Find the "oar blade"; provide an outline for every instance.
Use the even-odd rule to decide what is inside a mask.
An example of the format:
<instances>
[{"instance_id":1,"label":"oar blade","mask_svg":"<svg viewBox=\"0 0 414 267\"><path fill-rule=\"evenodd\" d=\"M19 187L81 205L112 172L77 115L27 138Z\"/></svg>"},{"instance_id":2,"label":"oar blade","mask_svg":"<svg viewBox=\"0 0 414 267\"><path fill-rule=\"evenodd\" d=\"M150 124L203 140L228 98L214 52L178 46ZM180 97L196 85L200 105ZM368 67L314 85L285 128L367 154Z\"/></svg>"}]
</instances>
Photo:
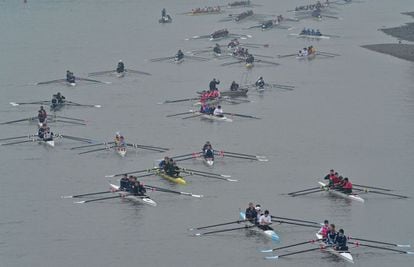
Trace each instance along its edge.
<instances>
[{"instance_id":1,"label":"oar blade","mask_svg":"<svg viewBox=\"0 0 414 267\"><path fill-rule=\"evenodd\" d=\"M273 249L269 249L267 250L262 250L259 252L265 253L269 253L273 252Z\"/></svg>"},{"instance_id":2,"label":"oar blade","mask_svg":"<svg viewBox=\"0 0 414 267\"><path fill-rule=\"evenodd\" d=\"M280 257L276 255L274 256L269 256L265 257L265 259L270 260L274 260L279 258Z\"/></svg>"}]
</instances>

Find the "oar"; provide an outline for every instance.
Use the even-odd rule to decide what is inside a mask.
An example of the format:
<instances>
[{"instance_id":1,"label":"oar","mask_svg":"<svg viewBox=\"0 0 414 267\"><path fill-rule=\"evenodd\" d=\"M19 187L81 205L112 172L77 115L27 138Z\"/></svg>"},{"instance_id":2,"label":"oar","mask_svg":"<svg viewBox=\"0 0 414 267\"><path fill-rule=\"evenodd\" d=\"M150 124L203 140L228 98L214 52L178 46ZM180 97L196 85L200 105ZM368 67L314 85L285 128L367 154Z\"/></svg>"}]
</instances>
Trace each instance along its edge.
<instances>
[{"instance_id":1,"label":"oar","mask_svg":"<svg viewBox=\"0 0 414 267\"><path fill-rule=\"evenodd\" d=\"M174 59L175 57L176 56L171 56L169 57L165 57L150 59L151 62L156 62L166 60Z\"/></svg>"},{"instance_id":2,"label":"oar","mask_svg":"<svg viewBox=\"0 0 414 267\"><path fill-rule=\"evenodd\" d=\"M238 64L244 62L244 60L237 60L239 61L232 62L228 62L220 64L220 66L226 66Z\"/></svg>"},{"instance_id":3,"label":"oar","mask_svg":"<svg viewBox=\"0 0 414 267\"><path fill-rule=\"evenodd\" d=\"M320 228L319 226L313 225L303 224L299 223L291 222L280 220L276 220L272 219L272 222L276 222L281 224L285 223L283 224L288 224L300 226L307 227L316 228Z\"/></svg>"},{"instance_id":4,"label":"oar","mask_svg":"<svg viewBox=\"0 0 414 267\"><path fill-rule=\"evenodd\" d=\"M373 248L385 250L396 252L403 254L408 254L413 255L414 253L414 252L407 251L395 249L384 247L377 246L366 244L362 244L358 242L347 242L350 244L355 244L357 246L363 246Z\"/></svg>"},{"instance_id":5,"label":"oar","mask_svg":"<svg viewBox=\"0 0 414 267\"><path fill-rule=\"evenodd\" d=\"M100 191L102 192L89 193L74 195L63 196L60 198L78 198L88 196L102 194L110 193L113 191Z\"/></svg>"},{"instance_id":6,"label":"oar","mask_svg":"<svg viewBox=\"0 0 414 267\"><path fill-rule=\"evenodd\" d=\"M18 122L27 121L32 121L37 119L37 117L29 117L31 118L27 118L16 120L6 122L0 123L1 125L10 124Z\"/></svg>"},{"instance_id":7,"label":"oar","mask_svg":"<svg viewBox=\"0 0 414 267\"><path fill-rule=\"evenodd\" d=\"M116 146L114 145L115 146L111 146L103 148L96 149L82 152L78 153L80 155L90 153L101 151L106 150L108 150Z\"/></svg>"},{"instance_id":8,"label":"oar","mask_svg":"<svg viewBox=\"0 0 414 267\"><path fill-rule=\"evenodd\" d=\"M24 105L39 104L45 104L51 102L49 101L38 101L34 102L22 102L18 103L14 102L9 102L10 105L15 106Z\"/></svg>"},{"instance_id":9,"label":"oar","mask_svg":"<svg viewBox=\"0 0 414 267\"><path fill-rule=\"evenodd\" d=\"M206 226L199 227L193 228L188 229L191 231L194 230L200 230L210 228L221 226L232 224L241 223L246 221L244 220L239 220L235 221L229 222L217 224Z\"/></svg>"},{"instance_id":10,"label":"oar","mask_svg":"<svg viewBox=\"0 0 414 267\"><path fill-rule=\"evenodd\" d=\"M199 100L200 98L201 97L197 97L195 98L188 98L184 99L172 100L167 100L161 103L162 104L173 103L184 102L188 101Z\"/></svg>"},{"instance_id":11,"label":"oar","mask_svg":"<svg viewBox=\"0 0 414 267\"><path fill-rule=\"evenodd\" d=\"M104 177L108 178L112 178L122 176L126 174L132 174L139 173L150 172L155 171L160 169L156 167L153 167L155 168L142 170L127 172L120 173L118 174L107 175Z\"/></svg>"},{"instance_id":12,"label":"oar","mask_svg":"<svg viewBox=\"0 0 414 267\"><path fill-rule=\"evenodd\" d=\"M176 194L190 196L194 197L199 198L203 197L203 195L198 195L186 192L175 191L173 190L157 187L155 186L145 185L145 187L149 189L163 192Z\"/></svg>"},{"instance_id":13,"label":"oar","mask_svg":"<svg viewBox=\"0 0 414 267\"><path fill-rule=\"evenodd\" d=\"M115 72L117 71L115 70L111 70L109 71L103 71L88 73L88 76L94 76L108 74Z\"/></svg>"},{"instance_id":14,"label":"oar","mask_svg":"<svg viewBox=\"0 0 414 267\"><path fill-rule=\"evenodd\" d=\"M0 141L12 140L16 139L27 138L33 137L36 135L24 135L26 136L22 136L14 137L4 138L0 139Z\"/></svg>"},{"instance_id":15,"label":"oar","mask_svg":"<svg viewBox=\"0 0 414 267\"><path fill-rule=\"evenodd\" d=\"M277 66L281 64L278 63L265 60L258 59L254 61L259 62L260 62L269 64Z\"/></svg>"},{"instance_id":16,"label":"oar","mask_svg":"<svg viewBox=\"0 0 414 267\"><path fill-rule=\"evenodd\" d=\"M60 137L72 140L84 142L88 143L92 143L95 141L90 139L85 138L72 136L66 135L58 135L58 137Z\"/></svg>"},{"instance_id":17,"label":"oar","mask_svg":"<svg viewBox=\"0 0 414 267\"><path fill-rule=\"evenodd\" d=\"M277 259L279 258L288 256L297 254L309 252L318 250L321 248L313 248L311 249L303 250L295 252L288 253L280 255L270 256L265 257L265 259Z\"/></svg>"},{"instance_id":18,"label":"oar","mask_svg":"<svg viewBox=\"0 0 414 267\"><path fill-rule=\"evenodd\" d=\"M127 69L126 72L134 73L139 74L150 76L152 75L151 73L135 70Z\"/></svg>"},{"instance_id":19,"label":"oar","mask_svg":"<svg viewBox=\"0 0 414 267\"><path fill-rule=\"evenodd\" d=\"M307 223L312 224L318 225L320 226L321 224L317 222L313 221L299 219L289 218L275 216L271 215L271 218L274 219L279 219L292 221L299 222Z\"/></svg>"},{"instance_id":20,"label":"oar","mask_svg":"<svg viewBox=\"0 0 414 267\"><path fill-rule=\"evenodd\" d=\"M203 61L207 61L210 59L201 57L193 56L185 56L188 58L195 60Z\"/></svg>"},{"instance_id":21,"label":"oar","mask_svg":"<svg viewBox=\"0 0 414 267\"><path fill-rule=\"evenodd\" d=\"M228 155L223 155L223 157L229 157L241 159L253 160L260 161L267 161L267 159L259 158L248 157L235 155L231 155L227 154Z\"/></svg>"},{"instance_id":22,"label":"oar","mask_svg":"<svg viewBox=\"0 0 414 267\"><path fill-rule=\"evenodd\" d=\"M184 168L182 168L183 172L188 171L195 173L199 173L211 175L227 178L230 178L231 176L232 175L218 174L210 172L201 171L192 169Z\"/></svg>"},{"instance_id":23,"label":"oar","mask_svg":"<svg viewBox=\"0 0 414 267\"><path fill-rule=\"evenodd\" d=\"M24 143L33 142L38 141L34 139L33 140L29 140L21 141L14 142L1 144L3 146L12 145Z\"/></svg>"},{"instance_id":24,"label":"oar","mask_svg":"<svg viewBox=\"0 0 414 267\"><path fill-rule=\"evenodd\" d=\"M194 113L191 111L186 111L188 112L184 112L175 114L168 115L165 117L171 117L183 115L190 114Z\"/></svg>"},{"instance_id":25,"label":"oar","mask_svg":"<svg viewBox=\"0 0 414 267\"><path fill-rule=\"evenodd\" d=\"M101 198L89 200L79 201L73 203L79 204L83 204L86 203L99 201L104 200L117 198L121 198L124 196L118 195L116 196L114 196Z\"/></svg>"},{"instance_id":26,"label":"oar","mask_svg":"<svg viewBox=\"0 0 414 267\"><path fill-rule=\"evenodd\" d=\"M170 149L168 148L161 147L155 146L146 145L138 144L132 144L132 145L140 147L143 147L157 149L167 151Z\"/></svg>"},{"instance_id":27,"label":"oar","mask_svg":"<svg viewBox=\"0 0 414 267\"><path fill-rule=\"evenodd\" d=\"M298 191L288 193L288 195L293 195L295 194L304 192L313 190L321 188L319 187L312 187L312 188L300 190Z\"/></svg>"},{"instance_id":28,"label":"oar","mask_svg":"<svg viewBox=\"0 0 414 267\"><path fill-rule=\"evenodd\" d=\"M289 248L302 245L312 243L314 243L323 239L318 239L316 240L311 240L302 242L289 245L276 248L267 250L261 250L261 252L265 253L269 253L274 251L283 249L288 248Z\"/></svg>"},{"instance_id":29,"label":"oar","mask_svg":"<svg viewBox=\"0 0 414 267\"><path fill-rule=\"evenodd\" d=\"M199 154L203 152L193 152L195 153L191 153L182 155L174 156L172 157L174 160L180 158L186 157L188 156L197 157L198 153Z\"/></svg>"},{"instance_id":30,"label":"oar","mask_svg":"<svg viewBox=\"0 0 414 267\"><path fill-rule=\"evenodd\" d=\"M65 104L68 105L80 106L87 107L94 107L99 108L103 107L101 105L85 104L81 104L70 101L66 101Z\"/></svg>"},{"instance_id":31,"label":"oar","mask_svg":"<svg viewBox=\"0 0 414 267\"><path fill-rule=\"evenodd\" d=\"M198 117L204 114L202 113L198 113L200 114L196 114L191 116L184 117L181 119L188 119Z\"/></svg>"},{"instance_id":32,"label":"oar","mask_svg":"<svg viewBox=\"0 0 414 267\"><path fill-rule=\"evenodd\" d=\"M337 56L342 56L339 54L333 53L321 51L317 51L319 52L317 53L330 55Z\"/></svg>"},{"instance_id":33,"label":"oar","mask_svg":"<svg viewBox=\"0 0 414 267\"><path fill-rule=\"evenodd\" d=\"M153 148L145 147L134 144L131 144L127 143L126 145L129 147L138 148L140 149L153 151L158 152L165 152L165 150Z\"/></svg>"},{"instance_id":34,"label":"oar","mask_svg":"<svg viewBox=\"0 0 414 267\"><path fill-rule=\"evenodd\" d=\"M95 146L104 145L110 145L114 143L115 142L104 142L100 143L88 145L81 146L69 148L72 150L79 149L81 149Z\"/></svg>"},{"instance_id":35,"label":"oar","mask_svg":"<svg viewBox=\"0 0 414 267\"><path fill-rule=\"evenodd\" d=\"M356 240L359 241L363 241L373 243L386 245L398 247L411 247L411 245L407 244L398 244L386 242L380 241L371 240L359 238L353 237L348 237L348 239Z\"/></svg>"},{"instance_id":36,"label":"oar","mask_svg":"<svg viewBox=\"0 0 414 267\"><path fill-rule=\"evenodd\" d=\"M358 184L352 184L355 186L366 188L374 189L378 190L389 191L393 191L390 189L383 188L377 187L369 186Z\"/></svg>"},{"instance_id":37,"label":"oar","mask_svg":"<svg viewBox=\"0 0 414 267\"><path fill-rule=\"evenodd\" d=\"M354 190L370 193L385 195L389 196L393 196L401 198L409 198L409 196L407 196L396 194L387 193L378 191L370 190L367 189L363 190L365 189L360 189L354 188Z\"/></svg>"},{"instance_id":38,"label":"oar","mask_svg":"<svg viewBox=\"0 0 414 267\"><path fill-rule=\"evenodd\" d=\"M219 153L231 154L236 155L249 157L256 158L261 158L265 159L267 157L263 156L255 155L240 153L227 151L220 151Z\"/></svg>"},{"instance_id":39,"label":"oar","mask_svg":"<svg viewBox=\"0 0 414 267\"><path fill-rule=\"evenodd\" d=\"M176 162L188 160L196 158L196 157L191 156L191 157L182 158L176 159L174 159Z\"/></svg>"},{"instance_id":40,"label":"oar","mask_svg":"<svg viewBox=\"0 0 414 267\"><path fill-rule=\"evenodd\" d=\"M320 189L318 190L313 191L302 193L290 195L293 197L299 196L306 195L319 192L323 192L325 190Z\"/></svg>"},{"instance_id":41,"label":"oar","mask_svg":"<svg viewBox=\"0 0 414 267\"><path fill-rule=\"evenodd\" d=\"M246 115L234 113L225 113L227 112L223 113L223 114L228 115L240 117L247 118L257 119L261 119L261 118L249 115Z\"/></svg>"},{"instance_id":42,"label":"oar","mask_svg":"<svg viewBox=\"0 0 414 267\"><path fill-rule=\"evenodd\" d=\"M232 182L237 182L238 180L226 178L223 178L219 176L203 174L202 173L187 171L183 171L183 172L193 175L204 177L212 179L216 179L221 180Z\"/></svg>"},{"instance_id":43,"label":"oar","mask_svg":"<svg viewBox=\"0 0 414 267\"><path fill-rule=\"evenodd\" d=\"M193 235L195 236L199 236L212 234L217 233L233 231L237 230L246 229L250 228L257 227L256 225L247 226L247 225L243 227L232 228L228 229L218 230L202 233L197 233Z\"/></svg>"},{"instance_id":44,"label":"oar","mask_svg":"<svg viewBox=\"0 0 414 267\"><path fill-rule=\"evenodd\" d=\"M44 85L54 83L60 82L64 82L67 80L65 79L58 79L49 81L41 82L36 83L36 85Z\"/></svg>"},{"instance_id":45,"label":"oar","mask_svg":"<svg viewBox=\"0 0 414 267\"><path fill-rule=\"evenodd\" d=\"M298 54L296 53L294 54L282 55L278 55L278 58L282 58L295 56Z\"/></svg>"},{"instance_id":46,"label":"oar","mask_svg":"<svg viewBox=\"0 0 414 267\"><path fill-rule=\"evenodd\" d=\"M56 119L53 121L58 122L60 122L65 123L77 125L86 125L86 123L76 122L77 121L63 120Z\"/></svg>"},{"instance_id":47,"label":"oar","mask_svg":"<svg viewBox=\"0 0 414 267\"><path fill-rule=\"evenodd\" d=\"M79 80L91 82L105 84L111 84L111 82L106 82L92 79L84 78L77 78L77 80Z\"/></svg>"},{"instance_id":48,"label":"oar","mask_svg":"<svg viewBox=\"0 0 414 267\"><path fill-rule=\"evenodd\" d=\"M82 122L85 122L85 120L76 118L68 117L63 116L53 115L53 117L58 118L66 119L71 120Z\"/></svg>"}]
</instances>

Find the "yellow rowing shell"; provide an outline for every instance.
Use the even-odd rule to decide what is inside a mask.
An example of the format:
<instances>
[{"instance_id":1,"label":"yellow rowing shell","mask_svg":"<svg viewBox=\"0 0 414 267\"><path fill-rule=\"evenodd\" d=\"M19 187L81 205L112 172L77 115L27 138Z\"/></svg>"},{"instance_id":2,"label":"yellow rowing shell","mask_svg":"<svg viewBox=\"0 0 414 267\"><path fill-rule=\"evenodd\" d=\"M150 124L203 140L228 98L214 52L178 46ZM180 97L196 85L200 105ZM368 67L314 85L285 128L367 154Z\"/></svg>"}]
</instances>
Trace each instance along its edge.
<instances>
[{"instance_id":1,"label":"yellow rowing shell","mask_svg":"<svg viewBox=\"0 0 414 267\"><path fill-rule=\"evenodd\" d=\"M174 177L170 176L163 172L157 172L156 174L161 177L175 183L183 185L186 185L186 181L182 178L184 177Z\"/></svg>"}]
</instances>

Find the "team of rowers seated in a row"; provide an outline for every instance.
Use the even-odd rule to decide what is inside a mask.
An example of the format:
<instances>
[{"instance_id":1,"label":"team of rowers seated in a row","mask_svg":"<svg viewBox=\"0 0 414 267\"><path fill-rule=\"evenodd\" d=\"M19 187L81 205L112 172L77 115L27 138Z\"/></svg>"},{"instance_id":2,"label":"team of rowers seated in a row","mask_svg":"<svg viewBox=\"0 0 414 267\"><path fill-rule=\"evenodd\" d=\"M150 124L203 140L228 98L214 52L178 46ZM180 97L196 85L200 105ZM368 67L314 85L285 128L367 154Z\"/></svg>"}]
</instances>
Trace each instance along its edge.
<instances>
[{"instance_id":1,"label":"team of rowers seated in a row","mask_svg":"<svg viewBox=\"0 0 414 267\"><path fill-rule=\"evenodd\" d=\"M210 104L204 103L203 103L200 109L200 113L217 116L218 117L224 117L223 111L220 105L216 106L218 107L212 106L208 105Z\"/></svg>"},{"instance_id":2,"label":"team of rowers seated in a row","mask_svg":"<svg viewBox=\"0 0 414 267\"><path fill-rule=\"evenodd\" d=\"M41 127L39 128L38 133L38 137L44 141L52 141L54 136L53 132L51 132L49 127L48 127L46 123L43 123Z\"/></svg>"},{"instance_id":3,"label":"team of rowers seated in a row","mask_svg":"<svg viewBox=\"0 0 414 267\"><path fill-rule=\"evenodd\" d=\"M347 251L348 249L347 242L347 238L344 234L344 230L342 229L341 229L337 232L334 224L329 224L328 220L325 220L323 225L319 231L318 234L322 235L323 240L327 246L331 247L336 250L341 251Z\"/></svg>"},{"instance_id":4,"label":"team of rowers seated in a row","mask_svg":"<svg viewBox=\"0 0 414 267\"><path fill-rule=\"evenodd\" d=\"M319 9L325 6L328 6L329 5L329 1L327 0L325 4L323 4L319 1L318 0L316 4L314 4L306 5L297 7L296 6L295 11L310 10Z\"/></svg>"},{"instance_id":5,"label":"team of rowers seated in a row","mask_svg":"<svg viewBox=\"0 0 414 267\"><path fill-rule=\"evenodd\" d=\"M309 35L318 36L322 36L321 32L320 32L318 28L316 31L313 29L308 29L304 28L301 32L300 35Z\"/></svg>"},{"instance_id":6,"label":"team of rowers seated in a row","mask_svg":"<svg viewBox=\"0 0 414 267\"><path fill-rule=\"evenodd\" d=\"M192 9L191 13L201 13L216 12L220 12L221 10L220 6L212 6L214 7L208 6L210 7L198 8Z\"/></svg>"},{"instance_id":7,"label":"team of rowers seated in a row","mask_svg":"<svg viewBox=\"0 0 414 267\"><path fill-rule=\"evenodd\" d=\"M164 158L159 164L160 171L161 170L163 170L168 176L175 177L179 177L180 172L180 168L177 165L173 158L165 157Z\"/></svg>"},{"instance_id":8,"label":"team of rowers seated in a row","mask_svg":"<svg viewBox=\"0 0 414 267\"><path fill-rule=\"evenodd\" d=\"M347 177L343 178L342 176L339 176L338 172L336 172L332 169L331 169L329 174L324 177L325 180L329 180L329 188L337 190L347 194L351 194L352 192L353 185L352 184Z\"/></svg>"},{"instance_id":9,"label":"team of rowers seated in a row","mask_svg":"<svg viewBox=\"0 0 414 267\"><path fill-rule=\"evenodd\" d=\"M145 196L146 192L144 185L137 180L137 177L130 175L129 178L127 174L123 174L125 175L120 179L120 185L119 190L122 191L128 192L134 195L141 196Z\"/></svg>"},{"instance_id":10,"label":"team of rowers seated in a row","mask_svg":"<svg viewBox=\"0 0 414 267\"><path fill-rule=\"evenodd\" d=\"M316 54L316 50L313 46L309 46L307 49L306 47L300 50L299 51L298 56L303 57L314 54L315 52Z\"/></svg>"}]
</instances>

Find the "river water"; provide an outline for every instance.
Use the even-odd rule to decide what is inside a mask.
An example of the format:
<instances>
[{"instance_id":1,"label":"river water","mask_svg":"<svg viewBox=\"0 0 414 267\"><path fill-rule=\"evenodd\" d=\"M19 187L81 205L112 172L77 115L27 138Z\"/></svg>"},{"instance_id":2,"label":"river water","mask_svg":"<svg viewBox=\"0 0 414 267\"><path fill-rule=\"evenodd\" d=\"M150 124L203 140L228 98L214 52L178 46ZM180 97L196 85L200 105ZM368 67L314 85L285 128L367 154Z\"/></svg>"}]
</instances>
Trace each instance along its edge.
<instances>
[{"instance_id":1,"label":"river water","mask_svg":"<svg viewBox=\"0 0 414 267\"><path fill-rule=\"evenodd\" d=\"M323 193L291 198L286 193L313 186L333 167L356 183L392 188L399 194L412 195L414 166L414 67L412 63L360 48L364 44L396 42L394 38L385 35L377 28L397 26L410 21L410 17L402 16L398 12L414 10L413 1L365 1L335 8L342 20L306 21L290 24L294 30L243 30L257 22L217 22L223 15L191 17L177 14L207 5L217 5L218 1L190 1L74 0L4 1L0 3L0 54L0 108L1 122L36 115L37 106L12 107L7 103L45 100L58 91L74 102L100 104L102 109L66 108L59 115L88 119L87 127L54 124L53 132L110 141L116 131L121 131L130 142L171 148L170 156L198 151L207 139L218 149L268 156L269 162L252 162L236 159L217 159L213 170L198 161L182 162L185 167L228 174L240 181L235 183L190 176L186 187L173 185L157 177L143 178L144 183L205 195L202 199L152 192L151 197L159 203L155 208L115 199L81 205L60 196L79 193L102 191L108 188L107 174L149 168L165 155L147 151L130 152L124 160L109 152L79 155L69 148L80 144L69 140L58 141L56 148L50 149L33 143L0 147L0 162L3 185L0 190L0 258L2 266L253 266L344 266L349 264L317 251L268 262L258 250L277 246L259 236L237 231L195 238L187 228L237 220L239 208L244 209L249 201L259 203L274 215L320 221L327 218L352 236L403 243L414 241L412 199L402 200L374 194L363 195L367 202L363 204L328 197ZM213 43L206 40L184 41L190 36L208 34L225 26L232 32L252 35L251 43L271 44L269 48L251 49L258 54L273 56L293 53L305 46L314 45L318 50L341 54L340 57L300 61L293 58L274 59L282 65L274 67L257 64L249 73L240 64L221 68L222 61L171 63L151 63L147 59L173 55L179 50L203 49ZM227 88L233 80L240 81L246 76L251 82L261 75L268 81L297 86L293 91L272 90L263 93L249 92L250 104L224 105L225 111L259 116L262 121L234 117L234 123L208 123L197 118L185 120L165 115L187 111L192 105L186 102L167 105L156 104L165 100L193 97L195 91L206 89L210 80L215 77L221 80L220 88ZM62 85L34 86L35 82L57 79L64 76L67 69L84 78L90 72L111 69L122 58L128 68L151 72L152 76L130 75L122 79L106 76L98 78L113 83L102 85L80 83L75 88ZM357 266L412 266L411 256L365 248L351 248ZM315 238L312 229L275 224L282 246ZM254 10L258 14L281 14L307 1L280 1L262 0ZM318 28L323 33L342 36L318 42L287 37L289 33L300 31L303 27ZM35 125L23 124L1 126L1 138L35 133ZM164 6L174 19L170 25L159 25L157 21Z\"/></svg>"}]
</instances>

